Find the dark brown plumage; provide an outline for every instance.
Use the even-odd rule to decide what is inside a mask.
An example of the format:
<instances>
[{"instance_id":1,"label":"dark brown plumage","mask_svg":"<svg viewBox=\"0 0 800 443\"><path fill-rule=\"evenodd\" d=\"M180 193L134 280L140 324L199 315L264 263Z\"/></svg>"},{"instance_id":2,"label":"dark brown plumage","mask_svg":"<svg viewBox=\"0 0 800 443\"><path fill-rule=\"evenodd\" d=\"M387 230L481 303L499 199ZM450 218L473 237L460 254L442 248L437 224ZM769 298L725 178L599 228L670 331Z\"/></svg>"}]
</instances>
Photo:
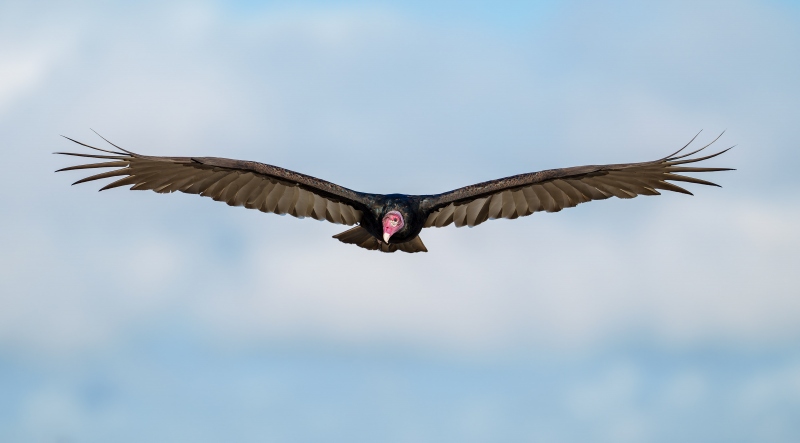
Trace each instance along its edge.
<instances>
[{"instance_id":1,"label":"dark brown plumage","mask_svg":"<svg viewBox=\"0 0 800 443\"><path fill-rule=\"evenodd\" d=\"M360 225L333 237L345 243L355 244L363 248L385 252L428 252L418 235L424 227L475 226L489 219L504 218L512 219L542 211L553 212L582 203L611 197L632 198L638 195L659 195L658 189L690 194L687 190L668 181L677 181L717 186L711 182L678 174L686 173L724 171L732 169L684 166L718 156L728 149L704 157L688 158L714 143L718 138L694 152L678 156L694 139L676 153L655 161L623 164L582 166L523 174L468 186L437 195L372 194L357 192L317 178L262 163L211 157L164 157L140 155L114 145L119 151L104 150L67 138L73 142L107 154L57 153L67 155L100 159L107 161L64 168L58 171L99 168L114 169L78 180L74 184L106 178L121 177L100 190L129 185L131 190L152 190L159 193L183 192L205 196L228 204L278 214L288 214L300 218L308 217L346 225ZM401 224L388 235L382 222L389 212L402 214Z\"/></svg>"}]
</instances>

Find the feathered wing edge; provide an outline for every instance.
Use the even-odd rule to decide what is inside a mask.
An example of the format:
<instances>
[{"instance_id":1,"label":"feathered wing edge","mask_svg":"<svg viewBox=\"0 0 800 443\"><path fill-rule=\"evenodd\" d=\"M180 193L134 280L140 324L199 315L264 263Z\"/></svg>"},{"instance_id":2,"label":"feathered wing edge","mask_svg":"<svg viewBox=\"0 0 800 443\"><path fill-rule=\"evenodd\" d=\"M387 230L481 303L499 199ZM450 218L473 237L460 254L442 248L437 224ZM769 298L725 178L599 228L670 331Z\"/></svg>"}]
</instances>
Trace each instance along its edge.
<instances>
[{"instance_id":1,"label":"feathered wing edge","mask_svg":"<svg viewBox=\"0 0 800 443\"><path fill-rule=\"evenodd\" d=\"M513 176L460 188L446 193L425 197L423 201L423 208L428 211L425 227L441 227L451 224L458 226L475 226L489 219L504 218L512 219L541 211L554 212L589 201L606 199L614 196L620 198L632 198L638 195L660 195L659 189L693 195L689 191L669 181L674 181L719 186L715 183L681 174L688 173L727 171L732 168L719 168L683 166L713 158L727 152L730 148L703 157L689 158L709 147L720 138L721 134L710 143L688 154L678 155L696 139L697 135L681 149L666 157L651 162L605 165L595 165L549 170Z\"/></svg>"},{"instance_id":2,"label":"feathered wing edge","mask_svg":"<svg viewBox=\"0 0 800 443\"><path fill-rule=\"evenodd\" d=\"M157 157L140 155L122 148L104 139L120 151L102 149L65 137L73 142L105 154L61 152L57 154L104 160L98 163L83 164L60 169L56 172L100 168L113 169L81 179L72 184L76 184L118 176L117 180L102 187L100 191L121 186L131 186L130 190L152 190L159 193L169 193L177 191L209 197L232 206L239 206L277 214L289 214L299 218L309 217L338 224L353 225L360 221L364 207L362 194L326 181L275 166L254 162L208 157Z\"/></svg>"}]
</instances>

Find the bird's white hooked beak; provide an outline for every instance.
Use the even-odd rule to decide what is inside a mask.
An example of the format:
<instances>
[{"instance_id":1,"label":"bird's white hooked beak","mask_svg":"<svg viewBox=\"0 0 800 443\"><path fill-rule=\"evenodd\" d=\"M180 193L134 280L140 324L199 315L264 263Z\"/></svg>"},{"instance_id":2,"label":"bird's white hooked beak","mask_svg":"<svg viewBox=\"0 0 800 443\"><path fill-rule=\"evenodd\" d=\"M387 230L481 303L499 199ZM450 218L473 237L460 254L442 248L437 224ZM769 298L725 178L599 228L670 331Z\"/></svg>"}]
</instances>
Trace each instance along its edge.
<instances>
[{"instance_id":1,"label":"bird's white hooked beak","mask_svg":"<svg viewBox=\"0 0 800 443\"><path fill-rule=\"evenodd\" d=\"M383 238L384 242L388 244L389 240L393 234L402 229L404 225L404 221L401 213L397 211L389 211L384 217L382 221L383 229Z\"/></svg>"}]
</instances>

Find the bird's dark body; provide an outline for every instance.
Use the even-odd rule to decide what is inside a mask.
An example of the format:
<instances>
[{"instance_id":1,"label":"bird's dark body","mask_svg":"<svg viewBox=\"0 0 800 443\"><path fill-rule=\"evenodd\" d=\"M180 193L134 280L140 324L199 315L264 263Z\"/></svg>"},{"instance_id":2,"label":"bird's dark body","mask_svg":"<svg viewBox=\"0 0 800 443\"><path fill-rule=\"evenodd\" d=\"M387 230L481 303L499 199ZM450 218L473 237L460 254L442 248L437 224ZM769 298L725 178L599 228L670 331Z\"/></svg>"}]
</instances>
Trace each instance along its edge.
<instances>
[{"instance_id":1,"label":"bird's dark body","mask_svg":"<svg viewBox=\"0 0 800 443\"><path fill-rule=\"evenodd\" d=\"M397 232L390 238L389 243L394 244L404 243L415 238L421 231L428 215L421 208L422 197L417 195L391 194L384 195L376 194L364 194L366 198L370 200L370 204L363 206L360 225L376 238L380 239L383 234L382 219L389 211L396 211L401 213L405 223L402 229Z\"/></svg>"},{"instance_id":2,"label":"bird's dark body","mask_svg":"<svg viewBox=\"0 0 800 443\"><path fill-rule=\"evenodd\" d=\"M117 176L117 180L105 186L101 190L130 185L132 190L152 190L159 193L181 192L205 196L228 204L278 214L288 214L300 218L311 218L355 227L334 236L338 240L370 250L416 252L428 251L419 236L423 228L448 226L476 226L488 220L501 218L512 219L540 212L554 212L586 202L614 197L627 199L642 195L659 195L658 189L692 194L671 182L676 181L718 186L711 182L679 174L730 170L726 168L685 166L719 155L725 151L702 157L686 158L705 148L678 156L683 149L669 156L649 162L582 166L526 173L480 183L433 195L373 194L358 192L318 178L263 163L212 157L168 157L140 155L115 146L120 151L108 151L69 139L74 142L108 154L60 153L74 156L100 159L106 161L69 167L60 170L114 168L79 180L74 184ZM396 212L403 217L395 220Z\"/></svg>"}]
</instances>

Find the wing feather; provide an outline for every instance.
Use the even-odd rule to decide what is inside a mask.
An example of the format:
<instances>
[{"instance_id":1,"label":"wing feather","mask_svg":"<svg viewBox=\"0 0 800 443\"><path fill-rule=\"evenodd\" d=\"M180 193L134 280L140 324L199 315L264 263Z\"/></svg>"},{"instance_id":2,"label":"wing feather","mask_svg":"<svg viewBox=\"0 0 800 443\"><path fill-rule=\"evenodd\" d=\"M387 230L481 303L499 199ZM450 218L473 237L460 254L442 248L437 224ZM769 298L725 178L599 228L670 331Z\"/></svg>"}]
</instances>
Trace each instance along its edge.
<instances>
[{"instance_id":1,"label":"wing feather","mask_svg":"<svg viewBox=\"0 0 800 443\"><path fill-rule=\"evenodd\" d=\"M691 157L717 141L687 154L679 155L694 139L676 153L658 160L649 162L605 165L593 165L543 171L514 176L464 187L442 194L422 196L422 207L427 213L425 227L440 227L455 223L457 227L478 225L487 219L502 218L511 219L541 211L554 212L593 200L603 200L613 196L624 199L634 198L639 195L660 195L659 189L692 195L689 191L671 182L682 182L712 186L719 186L709 181L680 174L724 171L733 170L728 168L685 166L689 164L711 159L727 151L728 149L703 157ZM480 211L485 209L486 218Z\"/></svg>"},{"instance_id":2,"label":"wing feather","mask_svg":"<svg viewBox=\"0 0 800 443\"><path fill-rule=\"evenodd\" d=\"M522 189L524 195L527 202L530 213L544 210L544 206L538 196L533 189L533 187L527 187Z\"/></svg>"},{"instance_id":3,"label":"wing feather","mask_svg":"<svg viewBox=\"0 0 800 443\"><path fill-rule=\"evenodd\" d=\"M544 211L549 212L557 212L557 206L555 200L543 186L535 186L531 188L537 196L542 205Z\"/></svg>"},{"instance_id":4,"label":"wing feather","mask_svg":"<svg viewBox=\"0 0 800 443\"><path fill-rule=\"evenodd\" d=\"M341 223L341 218L340 207L336 202L332 201L328 201L327 206L326 219L331 222L336 223Z\"/></svg>"},{"instance_id":5,"label":"wing feather","mask_svg":"<svg viewBox=\"0 0 800 443\"><path fill-rule=\"evenodd\" d=\"M285 214L289 213L291 209L295 206L297 200L298 192L298 187L286 187L281 194L275 212L279 214Z\"/></svg>"},{"instance_id":6,"label":"wing feather","mask_svg":"<svg viewBox=\"0 0 800 443\"><path fill-rule=\"evenodd\" d=\"M219 196L216 200L224 202L232 206L235 206L235 197L239 190L250 181L254 176L250 173L241 174L237 173L235 179L226 186L219 192Z\"/></svg>"},{"instance_id":7,"label":"wing feather","mask_svg":"<svg viewBox=\"0 0 800 443\"><path fill-rule=\"evenodd\" d=\"M436 224L437 227L441 227L453 222L454 212L456 207L452 205L445 208L442 212L439 219L437 219Z\"/></svg>"},{"instance_id":8,"label":"wing feather","mask_svg":"<svg viewBox=\"0 0 800 443\"><path fill-rule=\"evenodd\" d=\"M222 171L204 170L201 174L197 181L196 181L188 188L182 191L186 193L203 195L202 193L210 186L229 173L228 171Z\"/></svg>"},{"instance_id":9,"label":"wing feather","mask_svg":"<svg viewBox=\"0 0 800 443\"><path fill-rule=\"evenodd\" d=\"M299 192L298 198L293 212L290 214L299 218L304 218L310 216L313 209L313 194L305 190L298 188Z\"/></svg>"},{"instance_id":10,"label":"wing feather","mask_svg":"<svg viewBox=\"0 0 800 443\"><path fill-rule=\"evenodd\" d=\"M516 204L511 191L505 191L499 194L502 198L502 211L499 217L512 219L518 217Z\"/></svg>"},{"instance_id":11,"label":"wing feather","mask_svg":"<svg viewBox=\"0 0 800 443\"><path fill-rule=\"evenodd\" d=\"M266 200L275 184L274 182L270 182L261 187L261 189L255 197L252 193L245 206L246 208L251 209L255 209L261 211L265 204Z\"/></svg>"},{"instance_id":12,"label":"wing feather","mask_svg":"<svg viewBox=\"0 0 800 443\"><path fill-rule=\"evenodd\" d=\"M600 200L610 198L612 195L601 190L595 187L591 186L583 181L575 179L568 179L564 181L569 183L572 187L579 191L586 199L586 201L596 200Z\"/></svg>"},{"instance_id":13,"label":"wing feather","mask_svg":"<svg viewBox=\"0 0 800 443\"><path fill-rule=\"evenodd\" d=\"M588 199L567 181L559 179L552 181L552 184L567 196L570 201L572 206L588 201Z\"/></svg>"},{"instance_id":14,"label":"wing feather","mask_svg":"<svg viewBox=\"0 0 800 443\"><path fill-rule=\"evenodd\" d=\"M77 180L73 185L95 180L117 176L123 175L127 175L127 172L123 169L114 170L101 173L87 177L83 179Z\"/></svg>"},{"instance_id":15,"label":"wing feather","mask_svg":"<svg viewBox=\"0 0 800 443\"><path fill-rule=\"evenodd\" d=\"M463 204L455 207L455 210L453 216L453 221L456 227L461 227L465 225L466 219L466 215L467 205Z\"/></svg>"},{"instance_id":16,"label":"wing feather","mask_svg":"<svg viewBox=\"0 0 800 443\"><path fill-rule=\"evenodd\" d=\"M138 182L136 177L129 176L117 180L106 185L98 190L101 191L118 187L123 186L132 185Z\"/></svg>"},{"instance_id":17,"label":"wing feather","mask_svg":"<svg viewBox=\"0 0 800 443\"><path fill-rule=\"evenodd\" d=\"M122 177L102 187L101 190L130 185L131 190L152 190L159 193L181 192L200 195L235 206L282 214L290 214L299 218L310 217L335 223L352 225L358 223L370 200L365 195L320 179L274 166L260 163L212 157L168 157L146 156L120 149L125 152L107 151L70 139L78 144L114 155L58 152L61 154L109 161L71 166L58 170L63 171L103 168L112 168L107 171L78 180L75 184L113 177Z\"/></svg>"},{"instance_id":18,"label":"wing feather","mask_svg":"<svg viewBox=\"0 0 800 443\"><path fill-rule=\"evenodd\" d=\"M280 214L277 210L278 204L283 196L286 186L280 183L276 183L272 188L262 208L262 211L276 213Z\"/></svg>"},{"instance_id":19,"label":"wing feather","mask_svg":"<svg viewBox=\"0 0 800 443\"><path fill-rule=\"evenodd\" d=\"M258 193L264 185L258 177L253 173L250 180L237 191L233 198L235 206L245 206L247 202L251 201L251 199L256 197Z\"/></svg>"},{"instance_id":20,"label":"wing feather","mask_svg":"<svg viewBox=\"0 0 800 443\"><path fill-rule=\"evenodd\" d=\"M489 204L489 209L488 214L490 219L500 218L502 213L503 207L503 198L502 194L495 194L490 197Z\"/></svg>"},{"instance_id":21,"label":"wing feather","mask_svg":"<svg viewBox=\"0 0 800 443\"><path fill-rule=\"evenodd\" d=\"M223 175L217 180L212 183L199 194L202 196L210 197L215 200L221 201L221 195L228 186L233 184L238 179L240 174L237 172L228 172L224 175ZM161 179L163 178L159 177L157 178Z\"/></svg>"},{"instance_id":22,"label":"wing feather","mask_svg":"<svg viewBox=\"0 0 800 443\"><path fill-rule=\"evenodd\" d=\"M123 167L128 166L128 163L124 161L118 161L116 162L104 162L89 164L78 165L69 167L62 168L54 172L60 172L74 170L96 168Z\"/></svg>"},{"instance_id":23,"label":"wing feather","mask_svg":"<svg viewBox=\"0 0 800 443\"><path fill-rule=\"evenodd\" d=\"M555 204L553 212L557 212L561 210L566 207L570 207L571 203L569 199L566 194L557 187L551 182L546 182L541 184L542 186L552 198Z\"/></svg>"},{"instance_id":24,"label":"wing feather","mask_svg":"<svg viewBox=\"0 0 800 443\"><path fill-rule=\"evenodd\" d=\"M184 168L184 171L176 172L168 184L162 186L154 190L155 192L164 193L169 193L177 191L181 189L193 180L199 175L198 172L189 168Z\"/></svg>"},{"instance_id":25,"label":"wing feather","mask_svg":"<svg viewBox=\"0 0 800 443\"><path fill-rule=\"evenodd\" d=\"M326 220L327 204L327 200L320 196L315 195L314 197L313 214L313 218L320 220Z\"/></svg>"},{"instance_id":26,"label":"wing feather","mask_svg":"<svg viewBox=\"0 0 800 443\"><path fill-rule=\"evenodd\" d=\"M341 216L344 224L351 225L357 223L357 217L352 208L348 206L341 203L338 203Z\"/></svg>"},{"instance_id":27,"label":"wing feather","mask_svg":"<svg viewBox=\"0 0 800 443\"><path fill-rule=\"evenodd\" d=\"M524 216L530 214L529 209L528 203L524 194L523 190L516 190L512 194L514 201L514 205L516 209L518 216Z\"/></svg>"},{"instance_id":28,"label":"wing feather","mask_svg":"<svg viewBox=\"0 0 800 443\"><path fill-rule=\"evenodd\" d=\"M487 203L487 197L482 199L478 199L468 204L466 216L467 220L467 225L471 227L479 224L488 219L489 206Z\"/></svg>"}]
</instances>

